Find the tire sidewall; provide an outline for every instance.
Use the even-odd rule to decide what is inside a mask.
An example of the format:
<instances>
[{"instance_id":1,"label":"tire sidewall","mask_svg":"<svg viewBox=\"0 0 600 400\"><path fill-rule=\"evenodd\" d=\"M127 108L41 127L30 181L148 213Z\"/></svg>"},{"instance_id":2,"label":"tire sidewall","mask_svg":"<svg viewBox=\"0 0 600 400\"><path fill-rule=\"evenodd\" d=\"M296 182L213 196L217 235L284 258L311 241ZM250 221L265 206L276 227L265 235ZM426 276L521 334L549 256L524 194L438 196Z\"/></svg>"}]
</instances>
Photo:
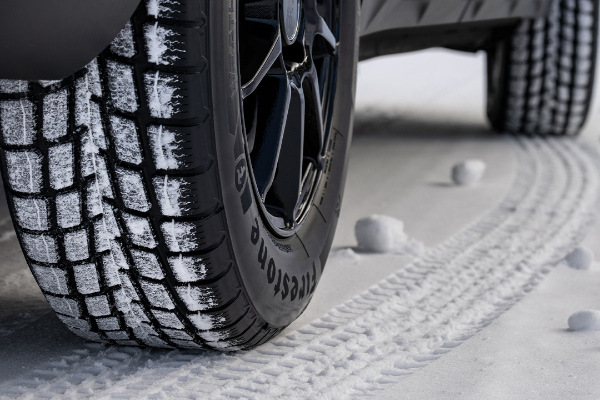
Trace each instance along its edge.
<instances>
[{"instance_id":1,"label":"tire sidewall","mask_svg":"<svg viewBox=\"0 0 600 400\"><path fill-rule=\"evenodd\" d=\"M247 172L249 168L243 130L238 59L237 0L229 0L222 2L210 2L208 30L210 37L209 62L213 111L213 127L222 200L234 266L245 292L258 315L273 327L284 327L296 319L307 306L322 274L339 216L352 129L358 43L357 33L359 5L357 1L340 2L341 24L338 75L331 128L327 147L326 164L315 194L312 207L300 229L293 236L283 239L273 235L264 220Z\"/></svg>"}]
</instances>

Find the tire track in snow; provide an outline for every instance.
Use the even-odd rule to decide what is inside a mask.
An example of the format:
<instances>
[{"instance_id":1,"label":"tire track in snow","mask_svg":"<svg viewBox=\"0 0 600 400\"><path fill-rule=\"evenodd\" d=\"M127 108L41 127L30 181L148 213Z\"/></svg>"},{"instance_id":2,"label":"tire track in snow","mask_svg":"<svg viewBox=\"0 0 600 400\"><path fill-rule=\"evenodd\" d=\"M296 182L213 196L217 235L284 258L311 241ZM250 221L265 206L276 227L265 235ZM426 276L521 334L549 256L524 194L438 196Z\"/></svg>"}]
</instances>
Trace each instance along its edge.
<instances>
[{"instance_id":1,"label":"tire track in snow","mask_svg":"<svg viewBox=\"0 0 600 400\"><path fill-rule=\"evenodd\" d=\"M335 308L317 321L252 351L235 354L166 352L104 347L92 344L54 363L42 366L29 378L0 386L0 394L24 398L43 397L80 397L93 393L94 398L137 398L150 396L180 398L272 398L284 396L294 398L338 398L369 394L447 352L475 333L516 302L539 282L583 237L594 218L600 192L598 154L569 139L515 140L515 150L519 158L518 175L505 199L489 214L364 293Z\"/></svg>"}]
</instances>

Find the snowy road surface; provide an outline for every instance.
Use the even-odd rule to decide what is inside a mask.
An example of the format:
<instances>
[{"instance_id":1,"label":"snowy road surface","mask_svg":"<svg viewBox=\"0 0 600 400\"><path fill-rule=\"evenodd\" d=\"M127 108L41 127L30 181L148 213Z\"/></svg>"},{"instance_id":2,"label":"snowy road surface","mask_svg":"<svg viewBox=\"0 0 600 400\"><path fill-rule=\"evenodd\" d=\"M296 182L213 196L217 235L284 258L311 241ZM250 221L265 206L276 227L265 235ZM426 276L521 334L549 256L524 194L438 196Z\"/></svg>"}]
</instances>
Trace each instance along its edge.
<instances>
[{"instance_id":1,"label":"snowy road surface","mask_svg":"<svg viewBox=\"0 0 600 400\"><path fill-rule=\"evenodd\" d=\"M590 271L569 270L559 262L593 229L590 245L600 254L598 229L592 227L600 194L600 154L591 138L600 125L598 118L591 118L586 141L567 139L517 139L496 135L487 130L482 115L483 66L481 57L455 56L436 51L363 64L360 71L357 127L342 218L328 267L308 312L271 343L253 351L239 354L193 353L106 347L84 343L65 330L49 310L25 265L3 206L0 216L0 398L261 398L400 398L599 398L600 334L567 332L565 312L600 307L598 266ZM354 251L353 227L356 220L375 213L391 215L404 221L407 234L428 246L422 254L370 255ZM483 181L475 187L460 188L450 185L450 166L466 158L481 158L489 166ZM403 77L389 84L389 76Z\"/></svg>"}]
</instances>

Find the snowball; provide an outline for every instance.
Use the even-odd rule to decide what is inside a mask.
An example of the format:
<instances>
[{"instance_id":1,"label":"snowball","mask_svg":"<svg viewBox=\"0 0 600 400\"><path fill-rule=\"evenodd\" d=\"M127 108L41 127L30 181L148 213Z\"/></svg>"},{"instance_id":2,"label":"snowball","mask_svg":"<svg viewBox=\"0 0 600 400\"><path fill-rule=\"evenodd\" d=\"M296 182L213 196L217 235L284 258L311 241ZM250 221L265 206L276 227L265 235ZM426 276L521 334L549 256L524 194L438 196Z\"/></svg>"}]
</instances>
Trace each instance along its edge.
<instances>
[{"instance_id":1,"label":"snowball","mask_svg":"<svg viewBox=\"0 0 600 400\"><path fill-rule=\"evenodd\" d=\"M593 252L589 249L585 247L578 247L569 254L567 255L565 260L568 266L573 269L580 270L586 270L590 269L594 260L594 256Z\"/></svg>"},{"instance_id":2,"label":"snowball","mask_svg":"<svg viewBox=\"0 0 600 400\"><path fill-rule=\"evenodd\" d=\"M381 215L374 215L357 221L355 228L355 233L359 248L365 251L377 253L388 253L396 250L406 243L408 237L404 232L404 226L403 222L392 217Z\"/></svg>"},{"instance_id":3,"label":"snowball","mask_svg":"<svg viewBox=\"0 0 600 400\"><path fill-rule=\"evenodd\" d=\"M596 331L600 330L600 311L596 310L587 310L578 312L571 315L568 320L569 329L573 331L590 330Z\"/></svg>"},{"instance_id":4,"label":"snowball","mask_svg":"<svg viewBox=\"0 0 600 400\"><path fill-rule=\"evenodd\" d=\"M465 186L469 186L477 184L482 178L485 172L486 168L486 164L481 160L475 159L471 159L455 164L452 169L452 180L456 185Z\"/></svg>"}]
</instances>

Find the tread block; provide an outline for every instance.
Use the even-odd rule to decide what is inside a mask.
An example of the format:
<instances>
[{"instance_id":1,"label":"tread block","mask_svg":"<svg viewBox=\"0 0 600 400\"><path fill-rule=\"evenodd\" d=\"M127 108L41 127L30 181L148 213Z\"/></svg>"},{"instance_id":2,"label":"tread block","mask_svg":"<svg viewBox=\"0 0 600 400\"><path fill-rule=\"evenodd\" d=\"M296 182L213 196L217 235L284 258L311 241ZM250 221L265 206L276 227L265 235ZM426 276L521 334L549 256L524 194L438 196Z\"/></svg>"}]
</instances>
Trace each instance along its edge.
<instances>
[{"instance_id":1,"label":"tread block","mask_svg":"<svg viewBox=\"0 0 600 400\"><path fill-rule=\"evenodd\" d=\"M146 99L151 117L157 119L167 119L185 121L185 120L196 121L204 121L208 118L210 113L206 107L198 107L199 104L207 104L202 88L204 85L204 76L201 74L180 74L155 71L144 73L144 86Z\"/></svg>"}]
</instances>

